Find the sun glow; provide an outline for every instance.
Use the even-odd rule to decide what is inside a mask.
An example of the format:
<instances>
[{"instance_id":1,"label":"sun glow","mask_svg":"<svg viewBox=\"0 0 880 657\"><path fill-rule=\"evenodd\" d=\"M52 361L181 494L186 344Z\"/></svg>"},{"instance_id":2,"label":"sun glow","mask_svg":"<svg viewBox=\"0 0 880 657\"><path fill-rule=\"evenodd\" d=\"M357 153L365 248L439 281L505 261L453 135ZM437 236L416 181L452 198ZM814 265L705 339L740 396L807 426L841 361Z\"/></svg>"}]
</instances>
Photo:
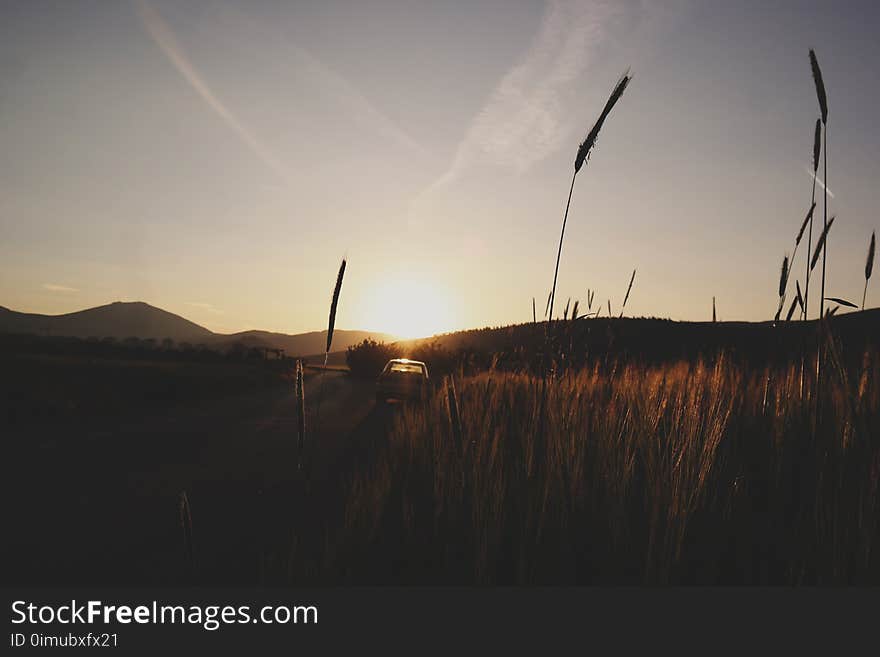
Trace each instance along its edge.
<instances>
[{"instance_id":1,"label":"sun glow","mask_svg":"<svg viewBox=\"0 0 880 657\"><path fill-rule=\"evenodd\" d=\"M456 329L455 313L452 307L452 296L442 287L424 280L409 277L378 282L364 295L365 304L362 308L363 326L392 334L403 339L425 337Z\"/></svg>"}]
</instances>

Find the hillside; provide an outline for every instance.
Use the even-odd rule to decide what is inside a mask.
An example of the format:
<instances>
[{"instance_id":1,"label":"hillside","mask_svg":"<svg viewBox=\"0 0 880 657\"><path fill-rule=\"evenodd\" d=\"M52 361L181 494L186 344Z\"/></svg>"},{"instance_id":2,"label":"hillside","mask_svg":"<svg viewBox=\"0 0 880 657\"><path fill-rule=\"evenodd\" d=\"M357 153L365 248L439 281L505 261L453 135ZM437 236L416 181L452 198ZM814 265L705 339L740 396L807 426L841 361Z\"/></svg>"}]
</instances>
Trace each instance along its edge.
<instances>
[{"instance_id":1,"label":"hillside","mask_svg":"<svg viewBox=\"0 0 880 657\"><path fill-rule=\"evenodd\" d=\"M230 334L215 333L180 316L142 302L115 302L107 305L61 315L47 315L19 312L0 306L0 333L13 333L86 338L92 337L124 339L130 337L159 340L170 338L176 342L188 342L207 345L219 349L225 349L238 342L248 347L265 347L284 350L289 356L322 353L326 345L326 331L315 331L295 335L254 330ZM342 350L367 338L385 341L394 340L393 336L365 331L336 329L334 333L333 351Z\"/></svg>"},{"instance_id":2,"label":"hillside","mask_svg":"<svg viewBox=\"0 0 880 657\"><path fill-rule=\"evenodd\" d=\"M205 343L211 345L227 346L237 342L246 346L267 347L279 349L284 349L287 354L304 356L318 354L323 354L326 344L327 331L317 331L291 335L287 334L256 330L251 330L228 335L220 334L214 334ZM334 352L339 352L368 338L384 342L394 341L394 337L387 334L356 330L334 329L332 348Z\"/></svg>"},{"instance_id":3,"label":"hillside","mask_svg":"<svg viewBox=\"0 0 880 657\"><path fill-rule=\"evenodd\" d=\"M556 321L554 331L555 339L563 341L568 353L582 357L610 354L650 361L665 361L723 352L761 364L797 353L806 346L816 344L816 321L768 322L691 322L652 318L601 318L580 320L576 322ZM545 341L544 322L468 330L421 339L398 342L404 353L427 343L433 343L445 350L492 354L539 353ZM880 345L880 309L870 309L865 311L848 313L830 318L834 333L850 351L857 355L868 345Z\"/></svg>"},{"instance_id":4,"label":"hillside","mask_svg":"<svg viewBox=\"0 0 880 657\"><path fill-rule=\"evenodd\" d=\"M115 302L106 305L61 315L49 315L22 313L0 307L0 332L15 333L27 333L50 336L64 336L84 338L93 337L113 337L119 339L130 337L161 339L168 337L176 341L203 341L214 334L209 330L184 318L142 302Z\"/></svg>"}]
</instances>

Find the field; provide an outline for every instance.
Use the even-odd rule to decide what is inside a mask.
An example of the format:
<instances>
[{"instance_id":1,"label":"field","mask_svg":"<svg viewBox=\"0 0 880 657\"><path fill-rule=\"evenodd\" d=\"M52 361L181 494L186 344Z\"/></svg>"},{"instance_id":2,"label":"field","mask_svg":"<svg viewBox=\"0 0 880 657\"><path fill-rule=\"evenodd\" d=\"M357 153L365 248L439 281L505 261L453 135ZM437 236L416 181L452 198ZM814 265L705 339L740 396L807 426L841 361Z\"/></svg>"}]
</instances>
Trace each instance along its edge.
<instances>
[{"instance_id":1,"label":"field","mask_svg":"<svg viewBox=\"0 0 880 657\"><path fill-rule=\"evenodd\" d=\"M4 351L5 390L4 435L14 469L6 483L18 494L10 515L7 582L134 585L165 583L262 584L875 584L879 582L877 485L880 480L880 312L868 311L817 322L748 325L658 323L654 320L581 320L555 323L546 329L567 356L548 364L542 323L445 337L447 346L431 348L458 363L451 376L435 375L433 395L423 404L373 405L372 383L339 370L305 369L305 445L299 453L292 362L153 351L134 354L116 348L102 355L76 353L82 344L39 343Z\"/></svg>"},{"instance_id":2,"label":"field","mask_svg":"<svg viewBox=\"0 0 880 657\"><path fill-rule=\"evenodd\" d=\"M425 408L408 408L395 419L388 446L372 469L359 475L348 509L339 572L343 580L366 575L380 581L448 583L557 584L725 583L730 584L876 583L880 564L874 547L878 538L877 489L880 459L877 351L860 380L836 379L819 389L807 382L801 393L801 369L793 366L751 372L725 361L657 367L622 366L608 373L597 369L565 374L547 383L526 374L490 372L456 382L462 436L458 440L442 394ZM817 401L822 409L817 422L813 408Z\"/></svg>"},{"instance_id":3,"label":"field","mask_svg":"<svg viewBox=\"0 0 880 657\"><path fill-rule=\"evenodd\" d=\"M406 406L394 415L384 445L356 475L341 516L306 532L318 541L292 559L293 581L318 573L318 580L344 583L613 584L863 584L880 582L877 499L880 476L880 398L876 312L840 318L833 329L812 324L787 326L700 327L704 343L733 341L738 349L705 350L689 359L673 352L664 360L653 342L651 361L610 351L541 377L532 370L492 368L468 375L458 374L425 405ZM821 374L817 379L816 347L822 347ZM622 334L635 332L640 320L632 320ZM795 345L767 357L776 344ZM567 339L565 324L550 329ZM508 362L504 355L495 353L492 362ZM612 323L601 334L616 333Z\"/></svg>"}]
</instances>

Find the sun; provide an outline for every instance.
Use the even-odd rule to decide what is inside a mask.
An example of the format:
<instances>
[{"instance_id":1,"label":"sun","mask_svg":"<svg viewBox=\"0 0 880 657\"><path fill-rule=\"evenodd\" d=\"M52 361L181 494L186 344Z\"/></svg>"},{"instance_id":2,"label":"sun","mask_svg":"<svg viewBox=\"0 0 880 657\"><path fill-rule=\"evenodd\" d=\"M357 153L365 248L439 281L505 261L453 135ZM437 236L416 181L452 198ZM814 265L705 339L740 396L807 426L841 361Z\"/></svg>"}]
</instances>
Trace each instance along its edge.
<instances>
[{"instance_id":1,"label":"sun","mask_svg":"<svg viewBox=\"0 0 880 657\"><path fill-rule=\"evenodd\" d=\"M444 287L422 279L409 277L377 281L365 295L363 311L363 325L368 326L404 339L426 337L452 330L455 326L455 315L451 305L452 297Z\"/></svg>"}]
</instances>

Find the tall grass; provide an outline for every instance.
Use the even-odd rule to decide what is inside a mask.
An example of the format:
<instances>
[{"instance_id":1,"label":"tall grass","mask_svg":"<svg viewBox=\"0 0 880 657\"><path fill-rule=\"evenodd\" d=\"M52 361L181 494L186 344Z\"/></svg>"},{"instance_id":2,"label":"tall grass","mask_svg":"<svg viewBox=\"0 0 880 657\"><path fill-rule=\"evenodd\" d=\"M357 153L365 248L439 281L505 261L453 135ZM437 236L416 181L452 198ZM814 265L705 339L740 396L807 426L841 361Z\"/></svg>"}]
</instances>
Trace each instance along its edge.
<instances>
[{"instance_id":1,"label":"tall grass","mask_svg":"<svg viewBox=\"0 0 880 657\"><path fill-rule=\"evenodd\" d=\"M875 236L875 232L872 231L872 233L866 258L865 273L865 284L863 292L862 309L864 311L868 282L872 275L876 243Z\"/></svg>"},{"instance_id":2,"label":"tall grass","mask_svg":"<svg viewBox=\"0 0 880 657\"><path fill-rule=\"evenodd\" d=\"M827 236L833 224L835 217L832 217L831 220L825 223L823 230L818 239L810 263L810 270L812 271L818 263L820 255L824 254L824 247L826 243ZM823 308L824 306L824 284L823 286Z\"/></svg>"},{"instance_id":3,"label":"tall grass","mask_svg":"<svg viewBox=\"0 0 880 657\"><path fill-rule=\"evenodd\" d=\"M869 354L858 387L834 348L828 347L831 374L820 388L810 381L801 393L797 364L746 370L724 358L655 368L633 364L565 373L554 379L494 371L461 380L454 407L447 391L429 403L401 409L392 424L388 445L373 468L357 477L345 510L346 526L328 538L340 561L326 564L342 581L540 584L567 583L703 583L780 584L880 582L878 494L880 393L876 353ZM466 451L448 449L459 430L477 438ZM820 395L826 409L814 431L811 427L811 404ZM437 421L455 408L459 423Z\"/></svg>"},{"instance_id":4,"label":"tall grass","mask_svg":"<svg viewBox=\"0 0 880 657\"><path fill-rule=\"evenodd\" d=\"M813 218L816 205L815 194L817 173L821 146L821 119L817 119L815 124L812 161L813 167L811 201L811 205L807 215L809 222L809 231L808 236L807 251L805 259L805 265L806 269L805 274L804 307L803 316L804 320L808 320L809 284L811 272L810 263L810 253L812 249Z\"/></svg>"},{"instance_id":5,"label":"tall grass","mask_svg":"<svg viewBox=\"0 0 880 657\"><path fill-rule=\"evenodd\" d=\"M636 269L634 269L631 276L621 307L620 317L622 317L624 312L625 307L631 292L636 273Z\"/></svg>"},{"instance_id":6,"label":"tall grass","mask_svg":"<svg viewBox=\"0 0 880 657\"><path fill-rule=\"evenodd\" d=\"M558 248L553 280L548 307L549 317L552 321L552 314L555 297L562 248L567 220L576 177L584 163L588 161L597 140L600 131L604 123L614 106L619 100L631 79L628 70L620 79L613 90L597 120L578 149L574 164L574 169L564 215Z\"/></svg>"},{"instance_id":7,"label":"tall grass","mask_svg":"<svg viewBox=\"0 0 880 657\"><path fill-rule=\"evenodd\" d=\"M324 367L326 368L328 356L332 345L332 341L336 318L338 303L346 267L346 261L343 257L338 273L331 301L328 323L328 328L325 352Z\"/></svg>"},{"instance_id":8,"label":"tall grass","mask_svg":"<svg viewBox=\"0 0 880 657\"><path fill-rule=\"evenodd\" d=\"M784 304L786 293L787 284L789 272L789 258L787 254L782 261L778 290L779 297L778 306L774 319L774 321L779 321L781 312Z\"/></svg>"},{"instance_id":9,"label":"tall grass","mask_svg":"<svg viewBox=\"0 0 880 657\"><path fill-rule=\"evenodd\" d=\"M343 258L338 272L331 300L328 322L327 338L326 342L324 363L320 374L321 378L321 382L319 386L319 391L317 409L318 422L320 422L320 409L323 396L323 375L326 370L329 353L331 349L334 329L336 320L337 309L347 261Z\"/></svg>"},{"instance_id":10,"label":"tall grass","mask_svg":"<svg viewBox=\"0 0 880 657\"><path fill-rule=\"evenodd\" d=\"M822 234L827 236L828 216L828 189L827 166L827 120L828 114L827 97L823 77L814 50L810 49L809 54L811 69L821 113L822 128L823 184L824 199L823 214L823 227L827 230ZM827 241L823 243L822 258L822 275L820 305L820 317L824 315L825 286L826 280Z\"/></svg>"}]
</instances>

